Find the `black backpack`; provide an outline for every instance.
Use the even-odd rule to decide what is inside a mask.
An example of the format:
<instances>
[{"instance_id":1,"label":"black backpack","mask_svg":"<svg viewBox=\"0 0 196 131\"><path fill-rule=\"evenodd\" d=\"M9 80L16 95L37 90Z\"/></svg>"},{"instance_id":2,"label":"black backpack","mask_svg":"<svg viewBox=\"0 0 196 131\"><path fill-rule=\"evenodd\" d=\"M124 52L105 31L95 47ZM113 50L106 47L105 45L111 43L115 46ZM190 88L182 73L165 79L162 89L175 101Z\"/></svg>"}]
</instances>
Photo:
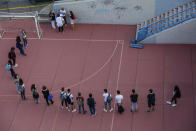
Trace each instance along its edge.
<instances>
[{"instance_id":1,"label":"black backpack","mask_svg":"<svg viewBox=\"0 0 196 131\"><path fill-rule=\"evenodd\" d=\"M67 94L66 100L68 104L71 104L71 100L70 95L72 94L68 95Z\"/></svg>"},{"instance_id":2,"label":"black backpack","mask_svg":"<svg viewBox=\"0 0 196 131\"><path fill-rule=\"evenodd\" d=\"M122 105L121 105L119 106L118 107L118 111L120 114L124 112L124 109Z\"/></svg>"}]
</instances>

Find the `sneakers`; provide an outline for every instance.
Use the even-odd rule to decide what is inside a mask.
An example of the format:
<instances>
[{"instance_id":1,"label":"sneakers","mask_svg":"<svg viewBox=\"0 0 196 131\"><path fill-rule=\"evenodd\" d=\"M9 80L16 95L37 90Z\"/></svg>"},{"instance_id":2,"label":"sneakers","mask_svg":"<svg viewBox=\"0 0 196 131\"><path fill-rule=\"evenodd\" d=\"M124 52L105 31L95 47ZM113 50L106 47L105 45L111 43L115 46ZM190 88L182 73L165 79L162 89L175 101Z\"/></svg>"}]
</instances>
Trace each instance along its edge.
<instances>
[{"instance_id":1,"label":"sneakers","mask_svg":"<svg viewBox=\"0 0 196 131\"><path fill-rule=\"evenodd\" d=\"M72 111L72 112L76 112L76 109L75 109L73 110Z\"/></svg>"},{"instance_id":2,"label":"sneakers","mask_svg":"<svg viewBox=\"0 0 196 131\"><path fill-rule=\"evenodd\" d=\"M172 107L176 107L176 104L172 104Z\"/></svg>"},{"instance_id":3,"label":"sneakers","mask_svg":"<svg viewBox=\"0 0 196 131\"><path fill-rule=\"evenodd\" d=\"M108 111L111 112L113 111L113 108L112 108Z\"/></svg>"},{"instance_id":4,"label":"sneakers","mask_svg":"<svg viewBox=\"0 0 196 131\"><path fill-rule=\"evenodd\" d=\"M15 64L14 67L17 67L18 65L19 64Z\"/></svg>"},{"instance_id":5,"label":"sneakers","mask_svg":"<svg viewBox=\"0 0 196 131\"><path fill-rule=\"evenodd\" d=\"M166 103L171 105L171 103L172 102L168 101Z\"/></svg>"},{"instance_id":6,"label":"sneakers","mask_svg":"<svg viewBox=\"0 0 196 131\"><path fill-rule=\"evenodd\" d=\"M108 112L107 111L104 107L104 112Z\"/></svg>"}]
</instances>

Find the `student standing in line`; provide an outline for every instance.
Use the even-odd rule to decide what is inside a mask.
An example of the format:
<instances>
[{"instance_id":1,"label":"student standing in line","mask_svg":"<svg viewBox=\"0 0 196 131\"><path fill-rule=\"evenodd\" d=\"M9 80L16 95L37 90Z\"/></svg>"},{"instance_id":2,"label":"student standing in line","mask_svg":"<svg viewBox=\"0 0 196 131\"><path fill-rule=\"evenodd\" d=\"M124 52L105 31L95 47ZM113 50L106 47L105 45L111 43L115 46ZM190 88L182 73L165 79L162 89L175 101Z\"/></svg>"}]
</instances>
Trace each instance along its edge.
<instances>
[{"instance_id":1,"label":"student standing in line","mask_svg":"<svg viewBox=\"0 0 196 131\"><path fill-rule=\"evenodd\" d=\"M64 89L64 87L62 87L60 91L60 95L61 105L62 110L63 108L64 103L65 104L67 111L68 109L68 107L66 99L65 101L66 97L66 93Z\"/></svg>"},{"instance_id":2,"label":"student standing in line","mask_svg":"<svg viewBox=\"0 0 196 131\"><path fill-rule=\"evenodd\" d=\"M166 103L171 105L171 103L174 108L177 104L177 98L180 98L181 97L181 93L179 88L176 84L174 87L173 96L171 100L172 101L166 101L168 102ZM173 102L174 100L174 104L172 104Z\"/></svg>"},{"instance_id":3,"label":"student standing in line","mask_svg":"<svg viewBox=\"0 0 196 131\"><path fill-rule=\"evenodd\" d=\"M89 107L89 111L90 109L91 116L96 115L96 111L95 106L96 102L94 98L93 98L91 93L90 92L89 97L87 100L87 104Z\"/></svg>"},{"instance_id":4,"label":"student standing in line","mask_svg":"<svg viewBox=\"0 0 196 131\"><path fill-rule=\"evenodd\" d=\"M139 94L135 93L135 89L132 89L132 94L130 95L131 103L131 112L135 112L136 111L137 113L138 109L138 101L137 103L138 99L138 95Z\"/></svg>"},{"instance_id":5,"label":"student standing in line","mask_svg":"<svg viewBox=\"0 0 196 131\"><path fill-rule=\"evenodd\" d=\"M11 47L10 52L9 51L8 56L9 60L11 60L14 67L17 67L19 65L17 64L16 63L16 59L15 48L13 47Z\"/></svg>"},{"instance_id":6,"label":"student standing in line","mask_svg":"<svg viewBox=\"0 0 196 131\"><path fill-rule=\"evenodd\" d=\"M25 52L24 54L23 44L21 42L20 36L17 36L16 39L16 47L20 50L20 54L23 54L21 55L26 56Z\"/></svg>"},{"instance_id":7,"label":"student standing in line","mask_svg":"<svg viewBox=\"0 0 196 131\"><path fill-rule=\"evenodd\" d=\"M19 78L17 74L15 74L14 78L14 82L17 88L17 91L20 95L19 86Z\"/></svg>"},{"instance_id":8,"label":"student standing in line","mask_svg":"<svg viewBox=\"0 0 196 131\"><path fill-rule=\"evenodd\" d=\"M61 16L64 20L64 21L63 25L67 26L66 14L66 10L63 8L61 8L59 12L60 12L60 18Z\"/></svg>"},{"instance_id":9,"label":"student standing in line","mask_svg":"<svg viewBox=\"0 0 196 131\"><path fill-rule=\"evenodd\" d=\"M38 104L39 98L39 94L36 89L34 90L33 91L33 97L35 101L36 104Z\"/></svg>"},{"instance_id":10,"label":"student standing in line","mask_svg":"<svg viewBox=\"0 0 196 131\"><path fill-rule=\"evenodd\" d=\"M32 83L31 88L31 90L32 94L34 90L35 91L37 89L34 83L33 85Z\"/></svg>"},{"instance_id":11,"label":"student standing in line","mask_svg":"<svg viewBox=\"0 0 196 131\"><path fill-rule=\"evenodd\" d=\"M60 18L60 14L57 14L57 16L56 21L59 32L63 32L63 26L64 20L61 16Z\"/></svg>"},{"instance_id":12,"label":"student standing in line","mask_svg":"<svg viewBox=\"0 0 196 131\"><path fill-rule=\"evenodd\" d=\"M72 11L70 11L70 16L69 14L70 18L71 29L74 30L74 21L76 18L76 17Z\"/></svg>"},{"instance_id":13,"label":"student standing in line","mask_svg":"<svg viewBox=\"0 0 196 131\"><path fill-rule=\"evenodd\" d=\"M84 98L82 97L80 92L79 92L77 97L76 98L78 106L79 113L81 113L81 107L83 111L83 114L87 113L86 112L84 108Z\"/></svg>"},{"instance_id":14,"label":"student standing in line","mask_svg":"<svg viewBox=\"0 0 196 131\"><path fill-rule=\"evenodd\" d=\"M74 104L73 95L71 94L71 90L69 88L67 91L67 98L66 96L67 101L70 106L68 107L70 107L70 111L75 112L76 112L76 110Z\"/></svg>"},{"instance_id":15,"label":"student standing in line","mask_svg":"<svg viewBox=\"0 0 196 131\"><path fill-rule=\"evenodd\" d=\"M19 79L19 89L21 96L22 100L26 100L25 93L25 87L22 79Z\"/></svg>"},{"instance_id":16,"label":"student standing in line","mask_svg":"<svg viewBox=\"0 0 196 131\"><path fill-rule=\"evenodd\" d=\"M52 105L54 103L53 100L47 98L49 98L49 93L50 95L48 88L47 90L46 86L43 86L42 89L42 93L45 99L48 106L49 106L49 104L48 99L51 103Z\"/></svg>"},{"instance_id":17,"label":"student standing in line","mask_svg":"<svg viewBox=\"0 0 196 131\"><path fill-rule=\"evenodd\" d=\"M27 37L26 33L24 29L22 29L21 32L22 38L24 43L24 47L27 48L28 48Z\"/></svg>"},{"instance_id":18,"label":"student standing in line","mask_svg":"<svg viewBox=\"0 0 196 131\"><path fill-rule=\"evenodd\" d=\"M6 70L11 72L11 75L14 79L15 73L12 66L12 63L9 59L8 62L6 65Z\"/></svg>"},{"instance_id":19,"label":"student standing in line","mask_svg":"<svg viewBox=\"0 0 196 131\"><path fill-rule=\"evenodd\" d=\"M51 25L53 29L56 29L55 22L55 14L53 10L50 10L49 16L51 19Z\"/></svg>"},{"instance_id":20,"label":"student standing in line","mask_svg":"<svg viewBox=\"0 0 196 131\"><path fill-rule=\"evenodd\" d=\"M123 95L121 95L119 90L117 90L117 94L116 97L115 97L118 109L119 114L120 113L123 113L124 111L124 109L122 105Z\"/></svg>"},{"instance_id":21,"label":"student standing in line","mask_svg":"<svg viewBox=\"0 0 196 131\"><path fill-rule=\"evenodd\" d=\"M104 102L105 108L104 106L104 111L107 112L107 104L109 107L109 111L112 112L113 110L113 108L111 108L111 104L112 98L111 94L108 93L107 89L104 89L103 98L104 96Z\"/></svg>"},{"instance_id":22,"label":"student standing in line","mask_svg":"<svg viewBox=\"0 0 196 131\"><path fill-rule=\"evenodd\" d=\"M155 105L155 94L152 89L149 89L149 94L147 96L148 106L148 110L145 112L150 112L156 110L154 109Z\"/></svg>"}]
</instances>

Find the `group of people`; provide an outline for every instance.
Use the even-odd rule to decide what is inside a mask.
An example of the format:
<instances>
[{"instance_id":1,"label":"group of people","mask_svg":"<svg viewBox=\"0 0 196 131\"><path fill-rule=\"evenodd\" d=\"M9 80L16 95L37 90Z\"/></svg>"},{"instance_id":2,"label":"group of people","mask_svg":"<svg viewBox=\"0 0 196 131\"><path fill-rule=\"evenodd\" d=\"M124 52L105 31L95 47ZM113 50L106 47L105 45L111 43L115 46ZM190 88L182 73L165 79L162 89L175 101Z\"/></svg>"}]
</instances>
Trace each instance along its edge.
<instances>
[{"instance_id":1,"label":"group of people","mask_svg":"<svg viewBox=\"0 0 196 131\"><path fill-rule=\"evenodd\" d=\"M63 32L65 26L66 28L68 23L67 21L67 17L70 21L72 31L73 29L74 31L74 21L76 20L76 16L74 15L73 11L69 11L69 12L68 14L64 8L61 8L57 14L56 16L53 10L50 11L49 16L51 19L51 25L53 29L56 29L56 25L58 28L59 32Z\"/></svg>"},{"instance_id":2,"label":"group of people","mask_svg":"<svg viewBox=\"0 0 196 131\"><path fill-rule=\"evenodd\" d=\"M66 90L64 89L66 88L62 87L59 93L61 105L62 110L65 106L65 109L72 112L76 112L75 103L77 103L78 107L78 112L81 113L85 114L87 112L84 107L85 103L84 97L83 97L81 92L78 92L77 97L76 96L75 100L70 88ZM14 78L14 82L17 88L17 92L21 95L22 100L26 100L25 91L25 86L23 80L15 73L14 68L18 66L18 64L16 64L16 58L15 47L11 47L11 48L8 54L8 64L6 64L6 70L10 71L11 73L12 78ZM21 41L20 35L16 37L16 46L19 50L22 55L27 56L24 52L23 45L26 49L28 46L26 32L23 30L21 30L21 36L23 40L23 44ZM113 101L112 95L107 91L109 90L105 89L103 90L104 106L103 112L111 112L113 111L112 104L112 99ZM155 94L152 89L148 89L149 93L147 95L147 102L148 108L145 112L151 112L155 110ZM88 97L86 100L86 104L88 105L89 111L92 116L96 115L96 107L95 109L96 102L95 98L94 98L92 93L89 93ZM138 99L139 95L136 93L135 89L132 89L132 91L130 95L131 108L131 112L137 112L138 110ZM166 101L166 103L172 105L174 108L177 104L177 99L181 97L181 93L179 88L176 84L174 87L173 94L171 101ZM120 90L117 90L115 98L115 104L116 102L118 112L120 113L124 112L123 103L123 95L121 95ZM50 93L46 86L42 86L42 93L47 105L49 106L49 105L54 103L52 93ZM36 84L32 84L31 88L32 96L36 104L40 103L39 102L39 94L37 90Z\"/></svg>"}]
</instances>

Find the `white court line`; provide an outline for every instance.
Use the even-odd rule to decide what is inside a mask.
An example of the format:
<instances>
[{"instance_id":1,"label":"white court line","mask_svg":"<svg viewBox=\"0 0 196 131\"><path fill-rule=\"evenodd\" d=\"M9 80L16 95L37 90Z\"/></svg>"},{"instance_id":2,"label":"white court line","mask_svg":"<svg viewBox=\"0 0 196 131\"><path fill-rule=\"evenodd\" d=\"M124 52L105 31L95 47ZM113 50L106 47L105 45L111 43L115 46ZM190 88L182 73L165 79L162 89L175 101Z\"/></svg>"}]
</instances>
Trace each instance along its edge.
<instances>
[{"instance_id":1,"label":"white court line","mask_svg":"<svg viewBox=\"0 0 196 131\"><path fill-rule=\"evenodd\" d=\"M103 70L106 65L110 62L114 55L116 51L119 44L120 44L118 40L113 51L111 55L103 65L95 72L89 76L82 80L72 85L70 85L66 87L65 88L65 89L72 88L81 84L87 81L95 76L101 71ZM3 96L20 96L18 95L0 95L0 97ZM55 93L59 91L57 90L53 91L50 92ZM33 96L31 95L25 95L28 96Z\"/></svg>"},{"instance_id":2,"label":"white court line","mask_svg":"<svg viewBox=\"0 0 196 131\"><path fill-rule=\"evenodd\" d=\"M119 82L121 69L122 61L123 51L124 45L124 41L120 41L118 42L122 42L121 54L120 55L120 60L118 68L117 82L116 92L118 90L119 86ZM113 131L113 127L115 115L116 102L115 100L114 107L114 108L112 116L112 120L110 129L112 129L109 131Z\"/></svg>"},{"instance_id":3,"label":"white court line","mask_svg":"<svg viewBox=\"0 0 196 131\"><path fill-rule=\"evenodd\" d=\"M97 39L66 39L58 38L60 39L56 38L40 38L42 39L36 38L29 38L27 39L34 40L48 40L61 41L65 40L66 41L96 41L100 42L98 41L103 42L111 42L124 41L122 40L103 40L99 39L101 40ZM1 39L8 40L14 40L17 38L3 38Z\"/></svg>"}]
</instances>

